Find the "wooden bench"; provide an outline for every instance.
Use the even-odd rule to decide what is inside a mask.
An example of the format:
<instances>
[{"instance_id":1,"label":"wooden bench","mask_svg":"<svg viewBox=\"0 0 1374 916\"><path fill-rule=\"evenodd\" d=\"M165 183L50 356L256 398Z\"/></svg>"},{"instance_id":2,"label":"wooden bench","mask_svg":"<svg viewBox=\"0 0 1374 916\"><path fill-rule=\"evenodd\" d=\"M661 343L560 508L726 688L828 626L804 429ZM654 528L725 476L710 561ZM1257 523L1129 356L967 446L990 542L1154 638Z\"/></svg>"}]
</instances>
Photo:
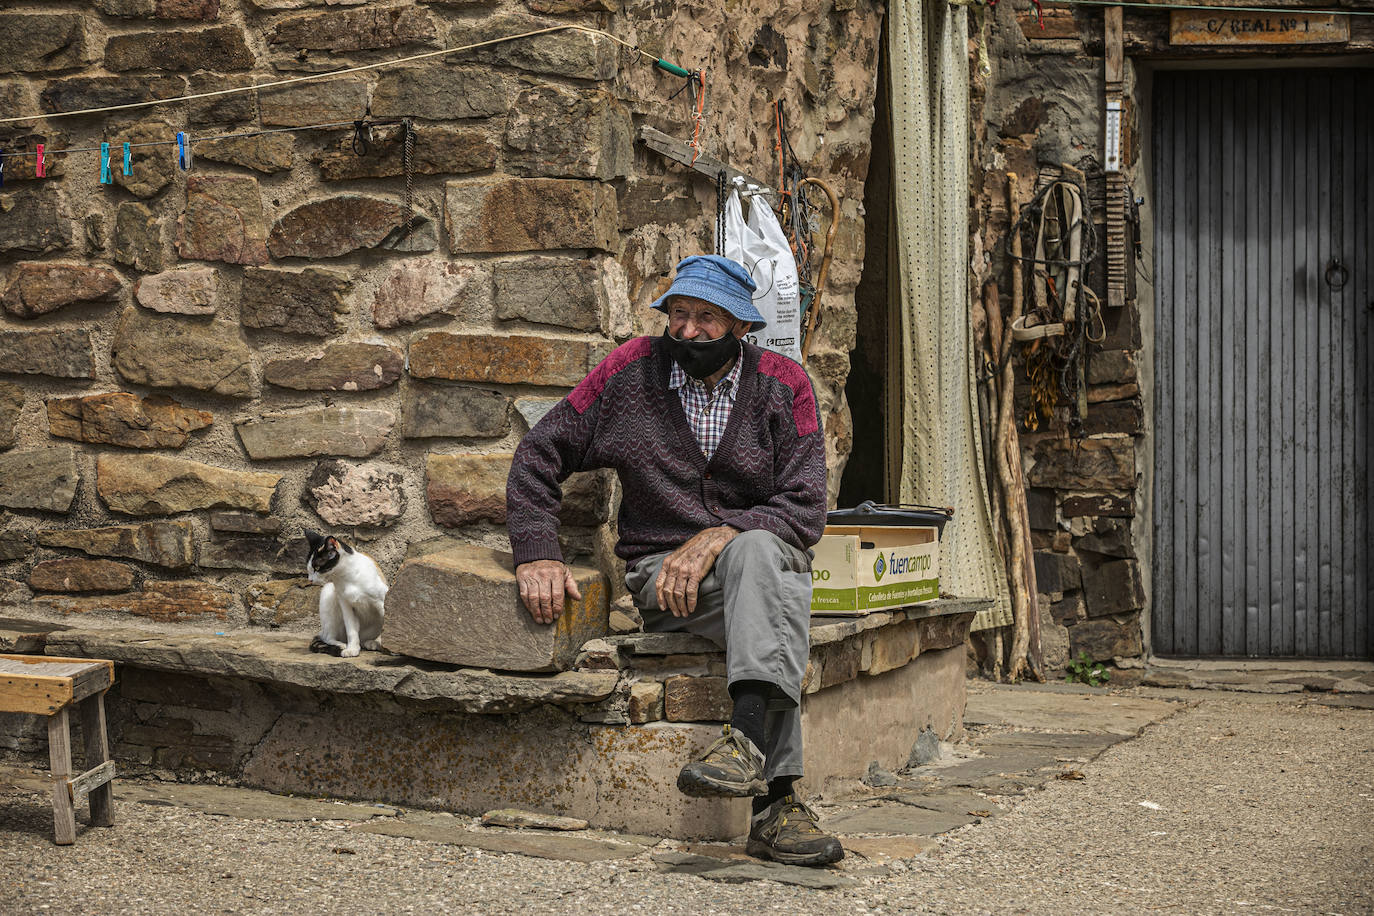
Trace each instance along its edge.
<instances>
[{"instance_id":1,"label":"wooden bench","mask_svg":"<svg viewBox=\"0 0 1374 916\"><path fill-rule=\"evenodd\" d=\"M103 694L114 684L114 662L103 660L0 654L0 712L29 713L47 717L56 844L72 845L76 836L75 807L88 797L91 826L113 826L112 783L116 769L109 752ZM69 711L72 704L79 704L87 770L73 779Z\"/></svg>"}]
</instances>

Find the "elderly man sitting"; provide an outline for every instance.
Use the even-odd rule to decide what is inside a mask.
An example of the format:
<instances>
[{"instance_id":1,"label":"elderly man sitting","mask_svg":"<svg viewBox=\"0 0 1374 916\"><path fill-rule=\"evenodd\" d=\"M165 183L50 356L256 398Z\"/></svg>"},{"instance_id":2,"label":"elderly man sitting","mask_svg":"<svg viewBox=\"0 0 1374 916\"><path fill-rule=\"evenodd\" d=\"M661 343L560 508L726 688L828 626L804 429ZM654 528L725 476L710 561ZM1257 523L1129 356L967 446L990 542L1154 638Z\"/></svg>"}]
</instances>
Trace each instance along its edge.
<instances>
[{"instance_id":1,"label":"elderly man sitting","mask_svg":"<svg viewBox=\"0 0 1374 916\"><path fill-rule=\"evenodd\" d=\"M557 535L562 483L572 472L613 467L623 487L616 552L627 564L626 584L650 632L688 631L725 647L732 720L702 758L682 767L678 789L691 796L753 796L749 854L801 865L826 865L844 856L838 840L821 832L815 814L794 794L793 783L802 775L801 684L808 658L811 585L809 548L818 541L825 525L825 457L817 405L808 377L798 363L741 340L766 325L750 298L756 284L739 264L720 256L694 256L680 262L672 288L652 306L669 316L663 337L638 337L617 348L531 430L516 452L508 483L508 525L522 600L536 621L549 624L562 613L564 593L581 598L563 562Z\"/></svg>"}]
</instances>

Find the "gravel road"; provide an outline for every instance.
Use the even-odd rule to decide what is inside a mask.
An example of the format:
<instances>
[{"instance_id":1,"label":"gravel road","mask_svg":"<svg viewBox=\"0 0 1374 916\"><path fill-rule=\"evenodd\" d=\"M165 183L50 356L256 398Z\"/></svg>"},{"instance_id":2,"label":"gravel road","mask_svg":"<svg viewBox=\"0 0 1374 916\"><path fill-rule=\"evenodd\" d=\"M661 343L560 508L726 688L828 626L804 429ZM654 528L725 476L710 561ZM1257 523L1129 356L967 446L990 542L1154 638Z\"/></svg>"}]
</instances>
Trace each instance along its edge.
<instances>
[{"instance_id":1,"label":"gravel road","mask_svg":"<svg viewBox=\"0 0 1374 916\"><path fill-rule=\"evenodd\" d=\"M7 913L420 913L453 912L720 914L792 912L833 914L916 912L949 913L1371 913L1374 902L1374 710L1326 705L1291 696L1270 697L1177 691L1191 705L1082 766L1083 779L1048 781L1043 788L1002 802L1007 814L945 834L929 854L879 867L851 855L841 873L854 879L848 887L819 890L760 881L728 883L661 871L647 852L617 861L582 863L486 852L434 842L362 832L346 822L280 822L217 816L181 807L132 802L118 806L119 827L81 831L75 847L54 847L46 799L30 791L0 787L0 911Z\"/></svg>"}]
</instances>

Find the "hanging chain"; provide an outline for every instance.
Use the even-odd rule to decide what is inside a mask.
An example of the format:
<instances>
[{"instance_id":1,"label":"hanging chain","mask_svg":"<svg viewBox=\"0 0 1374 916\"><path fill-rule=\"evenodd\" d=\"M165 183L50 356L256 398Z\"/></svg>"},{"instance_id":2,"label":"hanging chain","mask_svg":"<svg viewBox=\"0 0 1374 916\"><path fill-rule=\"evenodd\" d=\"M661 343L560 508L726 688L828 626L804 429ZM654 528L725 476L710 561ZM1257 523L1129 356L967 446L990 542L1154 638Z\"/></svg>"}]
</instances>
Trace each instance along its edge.
<instances>
[{"instance_id":1,"label":"hanging chain","mask_svg":"<svg viewBox=\"0 0 1374 916\"><path fill-rule=\"evenodd\" d=\"M410 119L403 119L401 123L402 133L402 160L405 184L404 195L404 206L406 218L403 239L409 239L412 229L414 216L413 199L413 180L415 133Z\"/></svg>"}]
</instances>

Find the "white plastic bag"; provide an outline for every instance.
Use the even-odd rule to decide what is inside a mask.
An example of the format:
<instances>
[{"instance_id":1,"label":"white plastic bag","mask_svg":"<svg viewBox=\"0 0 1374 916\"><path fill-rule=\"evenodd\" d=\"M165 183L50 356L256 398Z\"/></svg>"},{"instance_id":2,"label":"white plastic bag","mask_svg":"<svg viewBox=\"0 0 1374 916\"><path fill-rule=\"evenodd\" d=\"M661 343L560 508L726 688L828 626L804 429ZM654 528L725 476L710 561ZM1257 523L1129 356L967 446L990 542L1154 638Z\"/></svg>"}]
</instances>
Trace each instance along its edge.
<instances>
[{"instance_id":1,"label":"white plastic bag","mask_svg":"<svg viewBox=\"0 0 1374 916\"><path fill-rule=\"evenodd\" d=\"M747 341L801 362L799 287L797 267L786 237L775 215L765 200L757 199L751 204L748 220L744 219L738 190L733 188L726 203L724 255L748 268L757 288L751 298L768 325L763 330L746 334Z\"/></svg>"}]
</instances>

